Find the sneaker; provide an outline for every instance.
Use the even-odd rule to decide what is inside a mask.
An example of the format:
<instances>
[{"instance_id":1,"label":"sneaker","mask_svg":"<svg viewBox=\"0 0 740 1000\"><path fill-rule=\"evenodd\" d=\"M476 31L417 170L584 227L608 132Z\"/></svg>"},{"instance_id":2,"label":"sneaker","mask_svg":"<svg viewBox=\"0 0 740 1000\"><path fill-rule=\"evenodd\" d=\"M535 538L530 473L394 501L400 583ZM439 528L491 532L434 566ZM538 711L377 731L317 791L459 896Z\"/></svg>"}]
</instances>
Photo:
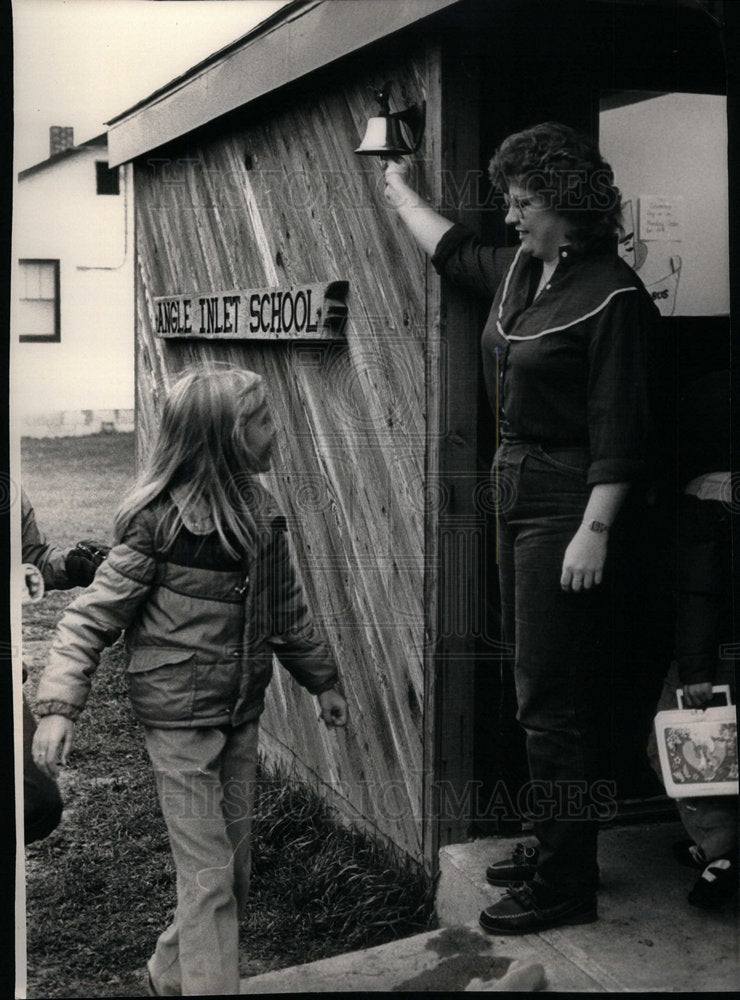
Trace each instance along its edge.
<instances>
[{"instance_id":1,"label":"sneaker","mask_svg":"<svg viewBox=\"0 0 740 1000\"><path fill-rule=\"evenodd\" d=\"M506 886L531 881L536 873L539 850L535 847L517 843L510 858L494 863L486 869L486 878L489 884L496 886Z\"/></svg>"},{"instance_id":2,"label":"sneaker","mask_svg":"<svg viewBox=\"0 0 740 1000\"><path fill-rule=\"evenodd\" d=\"M706 868L707 860L701 847L690 840L683 840L673 844L672 849L675 858L682 866L698 869Z\"/></svg>"},{"instance_id":3,"label":"sneaker","mask_svg":"<svg viewBox=\"0 0 740 1000\"><path fill-rule=\"evenodd\" d=\"M737 863L727 858L713 860L706 867L688 895L688 901L691 905L708 910L718 909L733 899L738 890L738 872Z\"/></svg>"},{"instance_id":4,"label":"sneaker","mask_svg":"<svg viewBox=\"0 0 740 1000\"><path fill-rule=\"evenodd\" d=\"M597 907L595 894L573 897L563 897L536 883L531 882L509 887L501 900L481 912L479 920L480 926L489 933L505 935L537 933L551 927L592 922L597 919Z\"/></svg>"}]
</instances>

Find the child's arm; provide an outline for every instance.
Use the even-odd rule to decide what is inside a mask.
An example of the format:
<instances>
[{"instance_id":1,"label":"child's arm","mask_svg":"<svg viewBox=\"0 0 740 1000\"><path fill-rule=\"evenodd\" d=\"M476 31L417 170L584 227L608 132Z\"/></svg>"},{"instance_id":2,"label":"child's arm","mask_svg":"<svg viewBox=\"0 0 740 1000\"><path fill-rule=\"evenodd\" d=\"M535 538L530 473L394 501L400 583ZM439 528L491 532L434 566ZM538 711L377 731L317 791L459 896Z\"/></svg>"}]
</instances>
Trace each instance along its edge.
<instances>
[{"instance_id":1,"label":"child's arm","mask_svg":"<svg viewBox=\"0 0 740 1000\"><path fill-rule=\"evenodd\" d=\"M711 700L713 682L716 676L721 644L730 605L729 526L725 535L719 529L723 522L717 512L718 504L711 500L704 501L683 493L680 498L678 513L676 591L675 655L686 707L701 708Z\"/></svg>"},{"instance_id":2,"label":"child's arm","mask_svg":"<svg viewBox=\"0 0 740 1000\"><path fill-rule=\"evenodd\" d=\"M335 687L338 681L338 672L332 651L316 630L308 611L300 582L294 566L285 529L272 532L271 550L266 560L274 575L268 590L268 639L283 666L312 694L318 698L321 708L321 718L328 727L345 726L347 721L347 705L343 696Z\"/></svg>"},{"instance_id":3,"label":"child's arm","mask_svg":"<svg viewBox=\"0 0 740 1000\"><path fill-rule=\"evenodd\" d=\"M149 594L156 570L156 563L146 549L136 550L126 541L115 546L99 569L91 586L69 605L58 624L49 659L38 687L36 712L40 716L63 716L74 723L86 704L92 676L97 668L102 650L113 643L124 629L132 623L141 604Z\"/></svg>"},{"instance_id":4,"label":"child's arm","mask_svg":"<svg viewBox=\"0 0 740 1000\"><path fill-rule=\"evenodd\" d=\"M68 589L73 585L68 577L66 569L66 551L49 543L46 537L37 524L33 507L26 493L22 489L21 494L22 526L22 559L25 564L33 564L41 572L46 590L57 589Z\"/></svg>"}]
</instances>

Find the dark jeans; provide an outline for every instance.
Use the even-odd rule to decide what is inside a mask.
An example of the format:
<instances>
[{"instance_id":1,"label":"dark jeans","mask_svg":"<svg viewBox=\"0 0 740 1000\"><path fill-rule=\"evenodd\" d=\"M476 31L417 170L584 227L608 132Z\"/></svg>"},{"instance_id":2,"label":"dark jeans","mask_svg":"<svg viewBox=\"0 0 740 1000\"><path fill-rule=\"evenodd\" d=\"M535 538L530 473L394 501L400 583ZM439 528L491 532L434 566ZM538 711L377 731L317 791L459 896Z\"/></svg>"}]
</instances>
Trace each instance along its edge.
<instances>
[{"instance_id":1,"label":"dark jeans","mask_svg":"<svg viewBox=\"0 0 740 1000\"><path fill-rule=\"evenodd\" d=\"M597 824L612 807L613 789L605 777L600 737L604 698L608 698L607 663L612 654L615 582L610 571L611 537L604 583L585 592L562 591L560 581L564 553L582 520L591 489L585 482L589 456L584 449L545 450L533 443L504 443L497 453L492 474L498 503L498 552L504 638L515 643L514 668L519 720L525 731L530 780L524 800L541 846L537 879L566 894L588 892L597 888Z\"/></svg>"},{"instance_id":2,"label":"dark jeans","mask_svg":"<svg viewBox=\"0 0 740 1000\"><path fill-rule=\"evenodd\" d=\"M680 678L680 684L710 682L730 685L732 701L736 703L733 667L738 657L732 618L732 508L717 500L704 500L683 493L679 499L676 585L677 589L676 654L678 678L670 675L666 683L664 708L676 707L675 682ZM701 848L709 861L732 856L738 849L738 798L734 796L706 796L677 800L677 807L686 831Z\"/></svg>"},{"instance_id":3,"label":"dark jeans","mask_svg":"<svg viewBox=\"0 0 740 1000\"><path fill-rule=\"evenodd\" d=\"M24 789L24 839L26 845L45 838L56 828L61 819L63 808L62 800L56 783L39 769L33 761L31 754L32 739L36 729L36 723L24 695L23 699Z\"/></svg>"},{"instance_id":4,"label":"dark jeans","mask_svg":"<svg viewBox=\"0 0 740 1000\"><path fill-rule=\"evenodd\" d=\"M692 495L681 494L679 501L676 586L677 590L676 655L681 681L686 684L712 681L724 651L733 641L731 613L732 609L731 555L732 551L731 512L725 504L716 500L701 500Z\"/></svg>"}]
</instances>

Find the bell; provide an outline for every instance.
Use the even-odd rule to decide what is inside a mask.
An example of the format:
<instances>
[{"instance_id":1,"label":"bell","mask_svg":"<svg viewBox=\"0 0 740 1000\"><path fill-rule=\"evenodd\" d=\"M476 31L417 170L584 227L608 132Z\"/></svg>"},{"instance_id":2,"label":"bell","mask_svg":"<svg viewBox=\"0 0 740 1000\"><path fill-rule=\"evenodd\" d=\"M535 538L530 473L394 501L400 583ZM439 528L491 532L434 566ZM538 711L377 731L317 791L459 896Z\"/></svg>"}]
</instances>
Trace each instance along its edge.
<instances>
[{"instance_id":1,"label":"bell","mask_svg":"<svg viewBox=\"0 0 740 1000\"><path fill-rule=\"evenodd\" d=\"M391 115L372 117L368 119L365 135L359 147L354 151L358 154L386 156L411 154L412 150L405 141L402 134L399 120Z\"/></svg>"},{"instance_id":2,"label":"bell","mask_svg":"<svg viewBox=\"0 0 740 1000\"><path fill-rule=\"evenodd\" d=\"M368 119L365 135L355 153L363 155L391 156L412 154L419 148L424 128L424 114L416 104L403 111L390 113L389 108L389 98L392 81L388 81L380 91L373 90L379 105L380 115ZM403 135L400 125L401 121L408 127L412 135L413 145L409 146Z\"/></svg>"}]
</instances>

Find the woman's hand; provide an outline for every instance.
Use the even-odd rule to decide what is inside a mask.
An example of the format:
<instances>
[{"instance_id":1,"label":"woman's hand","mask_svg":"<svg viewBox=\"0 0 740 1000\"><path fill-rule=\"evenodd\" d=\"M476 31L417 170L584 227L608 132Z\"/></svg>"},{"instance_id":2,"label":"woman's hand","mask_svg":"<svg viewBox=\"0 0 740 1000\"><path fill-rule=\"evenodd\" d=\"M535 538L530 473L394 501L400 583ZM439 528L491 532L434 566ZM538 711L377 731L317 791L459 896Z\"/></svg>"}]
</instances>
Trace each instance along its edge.
<instances>
[{"instance_id":1,"label":"woman's hand","mask_svg":"<svg viewBox=\"0 0 740 1000\"><path fill-rule=\"evenodd\" d=\"M385 198L390 207L397 210L418 201L418 197L408 183L409 165L408 160L396 156L388 158L382 157L381 162L383 167L386 185L384 191Z\"/></svg>"},{"instance_id":2,"label":"woman's hand","mask_svg":"<svg viewBox=\"0 0 740 1000\"><path fill-rule=\"evenodd\" d=\"M392 156L386 157L384 156L380 158L387 183L391 178L398 177L406 183L410 167L408 159L403 158L399 156Z\"/></svg>"},{"instance_id":3,"label":"woman's hand","mask_svg":"<svg viewBox=\"0 0 740 1000\"><path fill-rule=\"evenodd\" d=\"M452 222L439 215L434 209L409 186L406 179L409 171L409 162L399 157L382 157L381 161L384 170L386 183L384 194L388 205L397 212L421 248L431 256L445 232L453 226Z\"/></svg>"},{"instance_id":4,"label":"woman's hand","mask_svg":"<svg viewBox=\"0 0 740 1000\"><path fill-rule=\"evenodd\" d=\"M579 591L583 589L588 589L601 583L607 550L607 533L592 532L586 525L581 525L566 550L563 562L560 584L563 590Z\"/></svg>"},{"instance_id":5,"label":"woman's hand","mask_svg":"<svg viewBox=\"0 0 740 1000\"><path fill-rule=\"evenodd\" d=\"M318 699L321 709L320 721L323 721L327 728L334 728L346 726L348 719L348 709L346 700L336 689L331 688L318 695Z\"/></svg>"},{"instance_id":6,"label":"woman's hand","mask_svg":"<svg viewBox=\"0 0 740 1000\"><path fill-rule=\"evenodd\" d=\"M57 762L61 759L61 764L66 764L72 747L75 725L70 719L60 715L49 715L43 717L39 720L32 744L32 755L34 762L42 772L51 778L55 778L58 772Z\"/></svg>"}]
</instances>

